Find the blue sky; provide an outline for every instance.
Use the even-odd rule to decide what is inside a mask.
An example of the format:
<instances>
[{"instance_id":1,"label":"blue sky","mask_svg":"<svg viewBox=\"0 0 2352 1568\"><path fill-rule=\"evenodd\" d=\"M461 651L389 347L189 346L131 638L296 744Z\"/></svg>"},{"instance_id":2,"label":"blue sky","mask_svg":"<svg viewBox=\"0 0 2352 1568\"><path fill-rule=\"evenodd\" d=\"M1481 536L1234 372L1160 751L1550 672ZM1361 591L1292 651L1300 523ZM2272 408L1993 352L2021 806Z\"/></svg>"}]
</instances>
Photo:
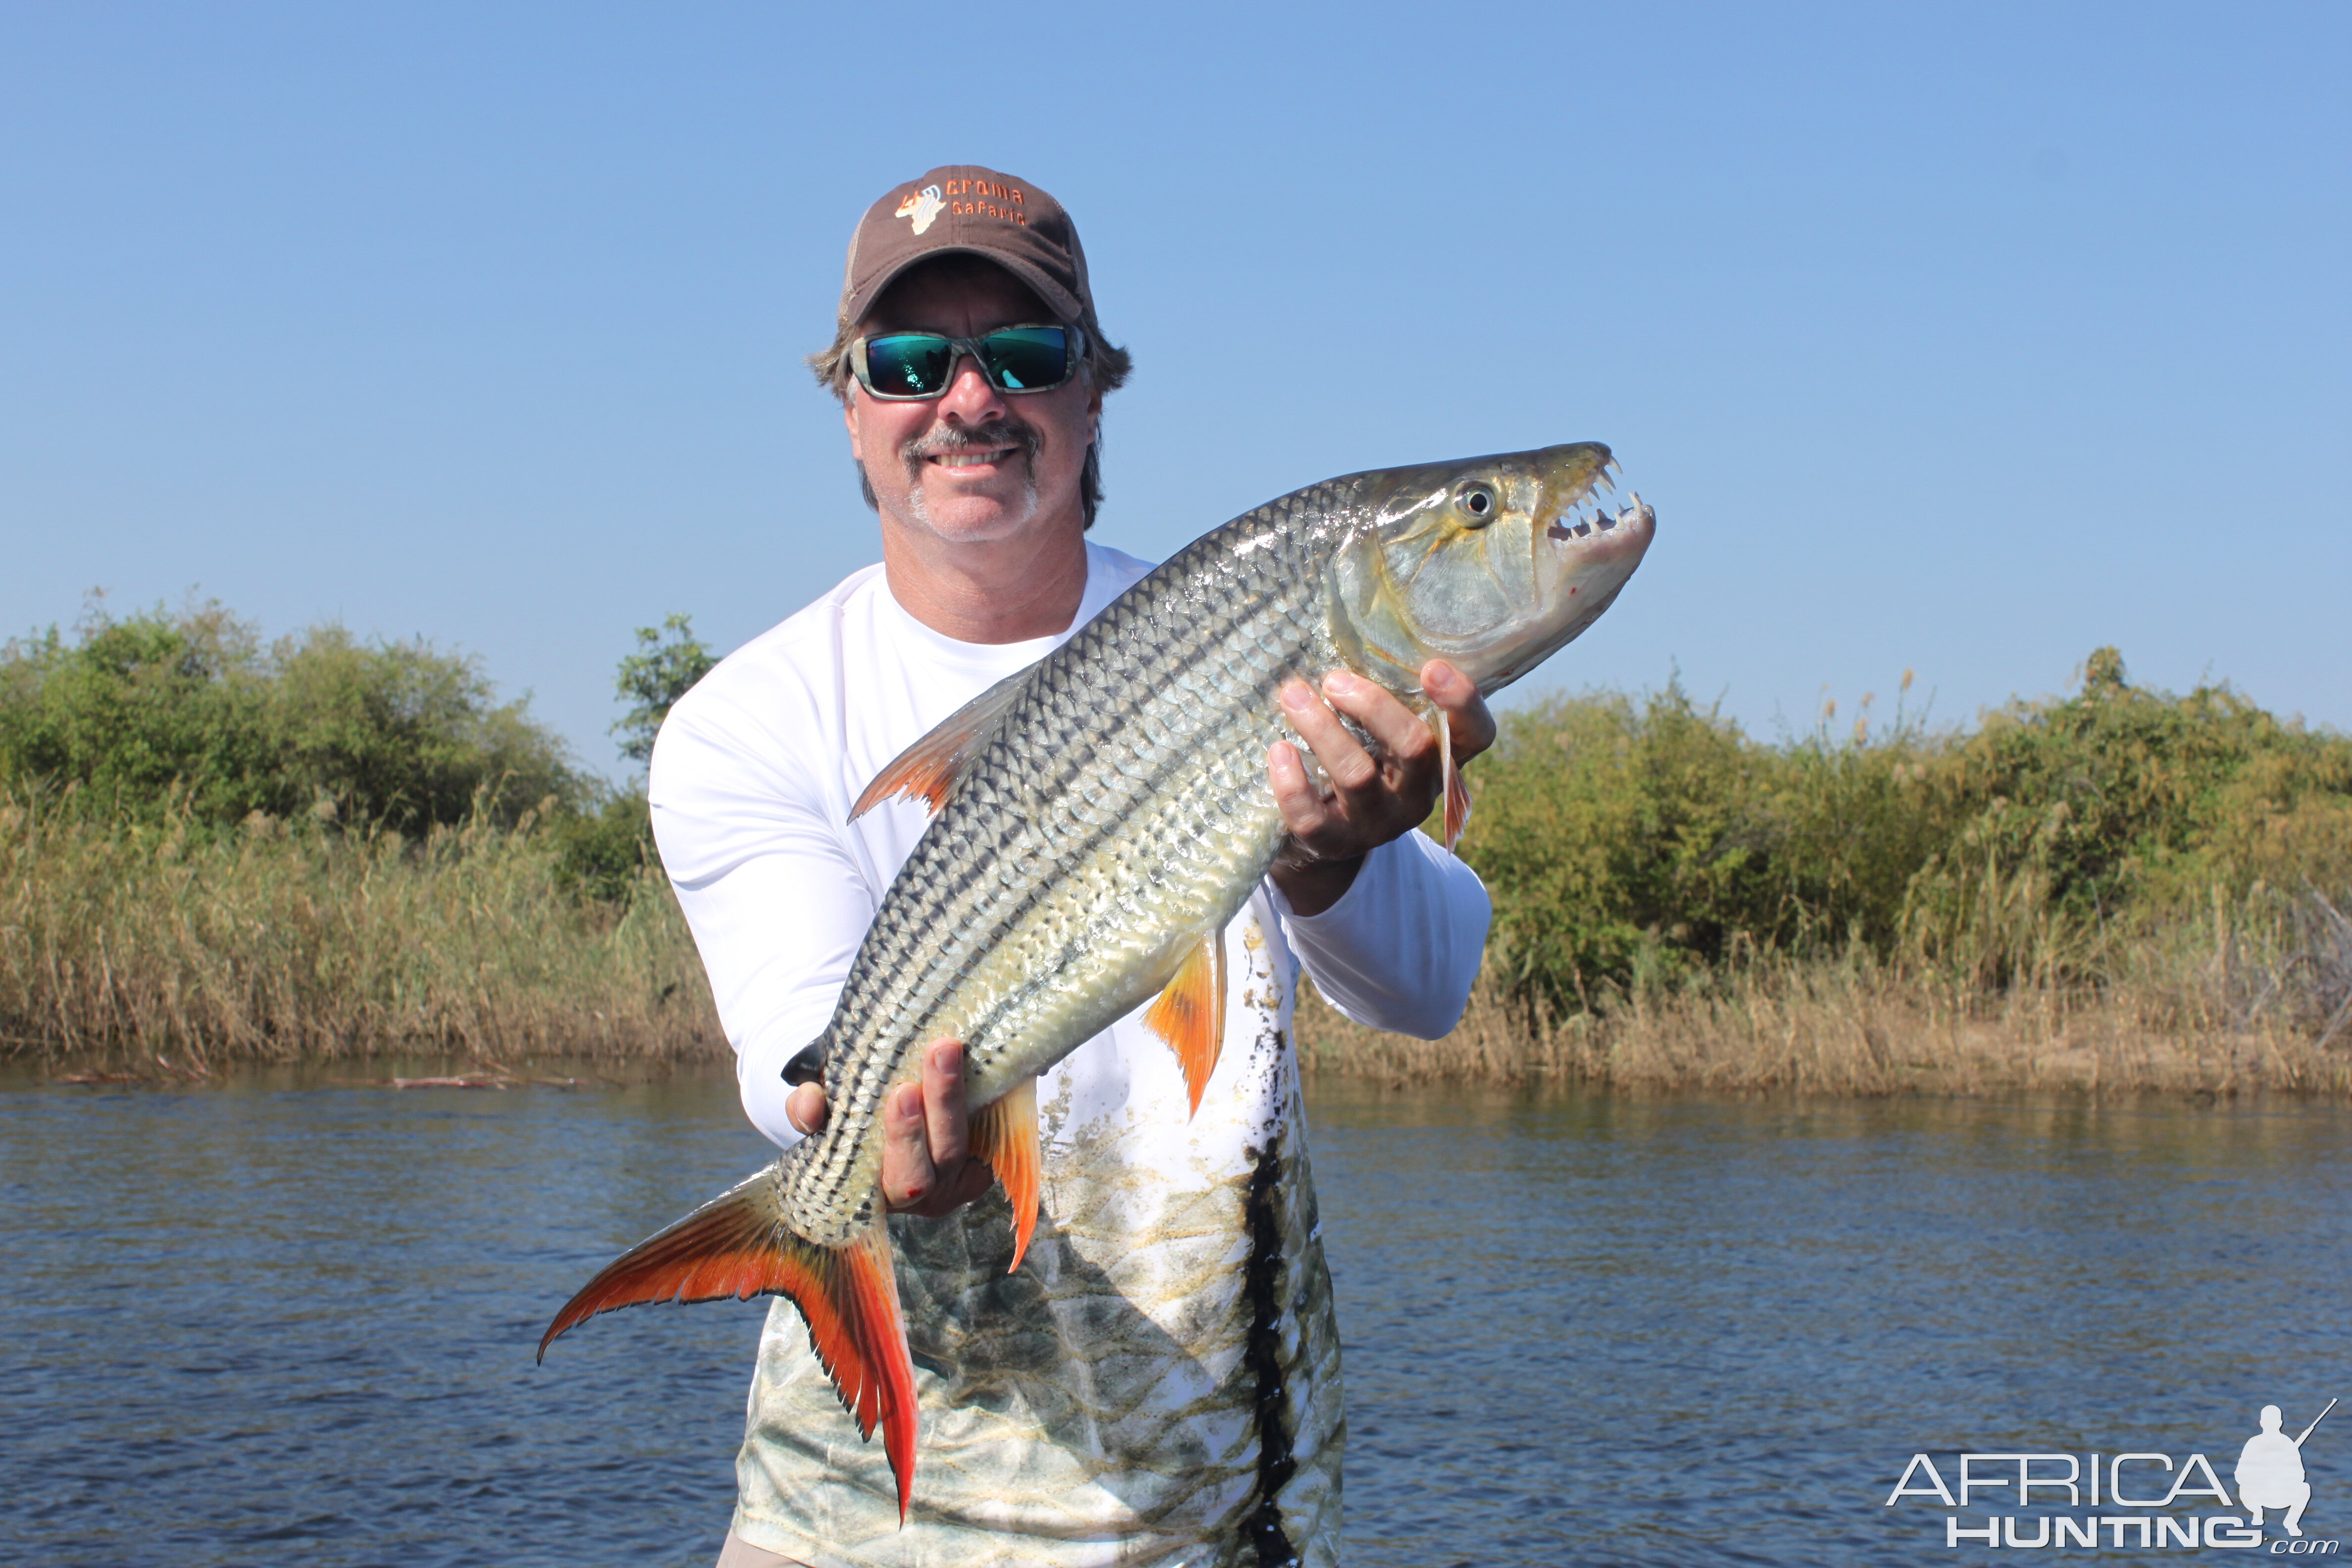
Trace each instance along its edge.
<instances>
[{"instance_id":1,"label":"blue sky","mask_svg":"<svg viewBox=\"0 0 2352 1568\"><path fill-rule=\"evenodd\" d=\"M321 619L467 649L611 772L612 672L635 627L682 610L722 649L777 621L877 552L833 407L798 363L827 337L849 227L883 188L941 162L987 163L1055 192L1081 223L1107 329L1136 353L1137 375L1108 406L1102 539L1152 556L1281 491L1349 469L1580 438L1607 440L1661 520L1657 546L1612 613L1528 686L1686 684L1765 732L1916 675L1939 718L2063 688L2092 647L2119 643L2136 678L2179 689L2224 677L2275 709L2352 727L2352 6L2279 5L1018 7L99 5L13 3L0 26L0 632L73 621L91 586L121 606L214 595L277 633Z\"/></svg>"}]
</instances>

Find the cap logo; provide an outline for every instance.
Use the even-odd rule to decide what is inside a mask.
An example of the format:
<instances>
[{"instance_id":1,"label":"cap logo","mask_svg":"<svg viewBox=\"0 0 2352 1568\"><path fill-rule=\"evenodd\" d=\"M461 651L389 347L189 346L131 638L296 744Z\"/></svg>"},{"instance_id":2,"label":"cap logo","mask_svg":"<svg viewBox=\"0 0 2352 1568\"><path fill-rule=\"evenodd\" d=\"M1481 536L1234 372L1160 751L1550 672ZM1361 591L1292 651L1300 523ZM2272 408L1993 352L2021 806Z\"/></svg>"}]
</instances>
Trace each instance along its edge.
<instances>
[{"instance_id":1,"label":"cap logo","mask_svg":"<svg viewBox=\"0 0 2352 1568\"><path fill-rule=\"evenodd\" d=\"M932 184L905 197L894 214L895 217L912 217L912 234L920 236L924 234L945 205L940 185Z\"/></svg>"}]
</instances>

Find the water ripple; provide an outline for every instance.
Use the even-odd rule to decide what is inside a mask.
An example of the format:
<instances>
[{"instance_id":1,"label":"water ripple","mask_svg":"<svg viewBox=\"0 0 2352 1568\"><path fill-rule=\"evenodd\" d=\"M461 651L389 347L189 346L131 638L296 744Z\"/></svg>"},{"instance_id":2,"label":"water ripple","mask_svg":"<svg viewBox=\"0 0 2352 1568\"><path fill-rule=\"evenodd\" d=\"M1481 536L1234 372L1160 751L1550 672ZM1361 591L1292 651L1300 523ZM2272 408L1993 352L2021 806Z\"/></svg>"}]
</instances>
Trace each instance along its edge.
<instances>
[{"instance_id":1,"label":"water ripple","mask_svg":"<svg viewBox=\"0 0 2352 1568\"><path fill-rule=\"evenodd\" d=\"M2352 1187L2344 1110L1413 1100L1325 1089L1314 1104L1315 1156L1342 1318L1349 1398L1348 1536L1351 1568L1716 1563L1857 1564L1916 1559L1939 1515L1879 1507L1909 1454L1926 1448L2231 1450L2260 1404L2347 1377ZM531 1351L551 1309L615 1251L749 1171L764 1154L718 1073L617 1091L394 1092L260 1079L185 1094L0 1085L0 1194L14 1284L0 1304L0 1555L41 1563L593 1564L710 1563L726 1523L759 1303L635 1313L570 1335L539 1368ZM2314 1517L2352 1505L2350 1441L2313 1452Z\"/></svg>"}]
</instances>

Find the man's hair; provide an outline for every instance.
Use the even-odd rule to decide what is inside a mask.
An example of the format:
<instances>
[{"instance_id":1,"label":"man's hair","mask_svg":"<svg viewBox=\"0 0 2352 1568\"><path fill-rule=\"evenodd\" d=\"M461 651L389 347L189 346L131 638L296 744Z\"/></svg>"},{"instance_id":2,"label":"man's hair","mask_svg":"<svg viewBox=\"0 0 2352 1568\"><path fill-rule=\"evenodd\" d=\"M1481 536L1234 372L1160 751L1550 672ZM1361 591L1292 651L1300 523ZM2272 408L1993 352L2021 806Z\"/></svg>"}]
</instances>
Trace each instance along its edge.
<instances>
[{"instance_id":1,"label":"man's hair","mask_svg":"<svg viewBox=\"0 0 2352 1568\"><path fill-rule=\"evenodd\" d=\"M1131 372L1131 353L1108 342L1097 323L1090 320L1077 322L1086 339L1081 368L1093 386L1106 395L1122 385ZM806 359L819 384L845 404L849 400L852 378L849 348L863 333L859 323L843 323L829 346ZM983 257L965 252L951 252L922 261L901 276L901 280L919 270L961 281L994 275L1020 281L1013 274ZM1079 482L1085 528L1091 528L1103 495L1100 475L1100 425L1087 448ZM861 490L868 507L878 509L878 500L860 463L858 467Z\"/></svg>"}]
</instances>

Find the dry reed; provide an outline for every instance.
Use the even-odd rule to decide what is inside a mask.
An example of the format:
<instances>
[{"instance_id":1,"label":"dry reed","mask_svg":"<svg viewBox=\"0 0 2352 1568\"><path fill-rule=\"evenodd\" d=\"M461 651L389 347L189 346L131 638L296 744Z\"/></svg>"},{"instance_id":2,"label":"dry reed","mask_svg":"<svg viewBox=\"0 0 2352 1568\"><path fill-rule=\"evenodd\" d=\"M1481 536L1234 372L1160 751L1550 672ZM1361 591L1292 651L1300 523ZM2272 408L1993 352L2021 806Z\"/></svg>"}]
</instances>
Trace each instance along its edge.
<instances>
[{"instance_id":1,"label":"dry reed","mask_svg":"<svg viewBox=\"0 0 2352 1568\"><path fill-rule=\"evenodd\" d=\"M211 1064L432 1055L495 1063L543 1056L665 1061L726 1052L688 931L656 873L625 909L582 900L560 883L554 857L534 840L530 819L512 828L481 819L409 841L394 833L344 835L257 816L231 834L193 834L185 822L103 824L0 798L0 1057L119 1061L200 1072Z\"/></svg>"},{"instance_id":2,"label":"dry reed","mask_svg":"<svg viewBox=\"0 0 2352 1568\"><path fill-rule=\"evenodd\" d=\"M335 832L256 816L233 834L193 835L185 824L100 823L0 798L0 1056L199 1073L217 1064L436 1057L500 1065L554 1056L644 1063L725 1057L726 1047L688 931L656 871L623 906L581 899L529 818L511 828L483 819L417 838ZM2102 953L2103 983L1987 987L1928 964L1878 962L1861 947L1832 962L1762 955L1678 980L1602 991L1591 1011L1551 1015L1482 980L1459 1028L1431 1043L1351 1026L1304 988L1297 1020L1307 1069L1410 1084L1578 1082L1631 1091L1796 1091L1846 1095L1980 1094L2033 1090L2352 1093L2352 922L2318 896L2226 900L2217 889L2209 914Z\"/></svg>"},{"instance_id":3,"label":"dry reed","mask_svg":"<svg viewBox=\"0 0 2352 1568\"><path fill-rule=\"evenodd\" d=\"M2262 1091L2352 1096L2352 921L2316 896L2252 914L2216 898L2209 919L2107 955L2113 978L2095 985L2031 984L1990 991L1929 969L1877 963L1863 949L1833 962L1764 958L1685 984L1608 993L1594 1010L1561 1016L1517 1002L1483 977L1457 1029L1431 1042L1361 1028L1303 987L1296 1026L1307 1071L1369 1078L1399 1086L1461 1081L1524 1086L1576 1083L1631 1091L1801 1092L1850 1096L2003 1094L2051 1090L2227 1096Z\"/></svg>"}]
</instances>

